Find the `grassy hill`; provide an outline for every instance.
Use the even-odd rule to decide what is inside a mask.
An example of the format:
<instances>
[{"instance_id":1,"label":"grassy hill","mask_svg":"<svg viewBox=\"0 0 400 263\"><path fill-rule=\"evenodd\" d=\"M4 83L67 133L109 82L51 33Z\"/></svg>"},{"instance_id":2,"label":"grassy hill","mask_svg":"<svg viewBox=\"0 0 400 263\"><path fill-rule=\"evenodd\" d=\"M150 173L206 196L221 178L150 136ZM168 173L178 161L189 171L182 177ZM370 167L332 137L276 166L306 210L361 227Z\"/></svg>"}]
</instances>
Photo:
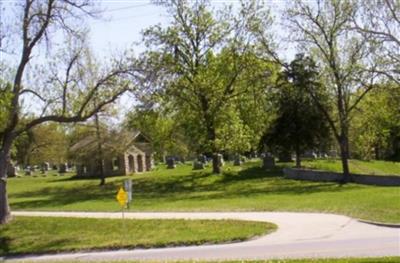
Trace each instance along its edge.
<instances>
[{"instance_id":1,"label":"grassy hill","mask_svg":"<svg viewBox=\"0 0 400 263\"><path fill-rule=\"evenodd\" d=\"M133 179L133 201L130 211L287 211L324 212L342 214L362 219L395 223L400 223L400 192L398 187L384 187L349 184L341 186L335 183L297 181L284 179L280 170L265 171L260 167L260 162L249 162L241 167L225 166L223 174L219 175L212 174L209 166L206 170L193 171L191 164L178 165L177 169L167 169L162 164L151 172L123 177L107 178L107 184L103 187L98 187L99 179L77 179L70 175L59 176L12 178L8 180L11 209L16 210L73 211L116 211L120 209L115 197L117 191L124 179L129 178Z\"/></svg>"}]
</instances>

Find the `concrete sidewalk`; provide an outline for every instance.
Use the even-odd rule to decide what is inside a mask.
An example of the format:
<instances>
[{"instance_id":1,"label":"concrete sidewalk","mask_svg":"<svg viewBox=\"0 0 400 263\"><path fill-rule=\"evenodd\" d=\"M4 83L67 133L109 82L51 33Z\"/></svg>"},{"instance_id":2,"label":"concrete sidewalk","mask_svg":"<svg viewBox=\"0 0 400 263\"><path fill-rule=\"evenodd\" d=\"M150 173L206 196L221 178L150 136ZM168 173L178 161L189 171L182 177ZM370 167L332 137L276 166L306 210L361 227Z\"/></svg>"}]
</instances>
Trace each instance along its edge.
<instances>
[{"instance_id":1,"label":"concrete sidewalk","mask_svg":"<svg viewBox=\"0 0 400 263\"><path fill-rule=\"evenodd\" d=\"M316 213L262 212L227 212L177 213L164 212L160 213L125 213L125 218L152 219L150 218L165 219L229 219L248 220L274 223L278 225L278 231L255 240L231 244L198 246L152 249L142 249L79 253L70 253L53 255L31 256L5 259L8 261L21 260L57 260L61 259L70 260L101 260L105 261L116 260L211 260L291 258L347 257L363 257L400 256L400 229L366 224L345 216ZM13 215L36 216L109 218L121 218L121 213L55 212L13 212Z\"/></svg>"}]
</instances>

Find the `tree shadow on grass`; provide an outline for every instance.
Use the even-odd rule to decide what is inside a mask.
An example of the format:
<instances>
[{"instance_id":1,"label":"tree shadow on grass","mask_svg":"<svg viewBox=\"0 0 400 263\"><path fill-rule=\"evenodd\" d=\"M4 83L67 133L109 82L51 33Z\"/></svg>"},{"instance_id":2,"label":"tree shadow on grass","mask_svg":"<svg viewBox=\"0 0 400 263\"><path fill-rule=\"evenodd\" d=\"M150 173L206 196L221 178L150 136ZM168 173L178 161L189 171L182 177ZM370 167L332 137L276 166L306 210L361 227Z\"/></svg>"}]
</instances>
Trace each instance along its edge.
<instances>
[{"instance_id":1,"label":"tree shadow on grass","mask_svg":"<svg viewBox=\"0 0 400 263\"><path fill-rule=\"evenodd\" d=\"M222 179L222 183L229 182L236 182L244 180L261 179L265 178L278 177L282 177L283 175L282 169L278 168L270 169L266 169L259 167L248 167L250 168L243 169L238 172L230 171L224 171Z\"/></svg>"},{"instance_id":2,"label":"tree shadow on grass","mask_svg":"<svg viewBox=\"0 0 400 263\"><path fill-rule=\"evenodd\" d=\"M169 202L190 200L201 201L216 199L249 197L259 195L303 195L321 192L338 192L347 191L357 186L349 185L345 187L338 187L336 183L309 182L284 179L282 173L279 169L270 170L266 171L259 167L249 167L238 172L226 170L222 175L216 175L206 171L193 171L186 175L159 175L152 177L128 177L133 179L133 189L134 199L147 200L159 200L163 202ZM67 187L61 186L47 187L40 190L17 193L11 195L12 198L23 198L27 200L11 202L12 208L15 209L49 208L54 207L60 210L65 206L92 200L106 202L113 200L120 184L120 181L113 181L109 182L102 188L88 180L86 183L70 185ZM121 176L121 181L125 178Z\"/></svg>"},{"instance_id":3,"label":"tree shadow on grass","mask_svg":"<svg viewBox=\"0 0 400 263\"><path fill-rule=\"evenodd\" d=\"M100 177L94 176L90 176L85 177L81 176L77 176L75 173L74 175L67 176L69 175L64 176L60 176L57 178L62 177L64 178L60 179L57 179L49 180L49 182L64 182L83 181L96 181L100 182ZM124 176L120 175L114 175L110 176L106 176L106 181L107 179L118 178L124 178Z\"/></svg>"},{"instance_id":4,"label":"tree shadow on grass","mask_svg":"<svg viewBox=\"0 0 400 263\"><path fill-rule=\"evenodd\" d=\"M5 236L1 236L2 234L0 233L0 256L4 256L8 254L10 250L10 246L11 240L10 238Z\"/></svg>"},{"instance_id":5,"label":"tree shadow on grass","mask_svg":"<svg viewBox=\"0 0 400 263\"><path fill-rule=\"evenodd\" d=\"M224 198L231 198L263 194L274 194L291 195L308 194L320 192L334 192L347 191L355 186L346 186L346 188L338 187L337 183L313 182L307 182L284 179L280 169L275 169L266 171L258 167L251 167L238 172L232 171L226 171L221 175L216 175L209 172L193 173L190 175L171 178L167 178L157 181L146 178L142 178L134 183L137 187L136 194L145 199L160 199L160 197L171 201L184 200L191 200L195 199L200 200Z\"/></svg>"},{"instance_id":6,"label":"tree shadow on grass","mask_svg":"<svg viewBox=\"0 0 400 263\"><path fill-rule=\"evenodd\" d=\"M17 256L33 254L38 254L38 255L42 254L55 253L60 251L60 248L62 248L69 245L73 245L75 242L75 240L71 238L67 239L63 238L65 239L47 240L43 240L43 239L39 241L34 244L28 244L30 245L30 249L28 251L24 252L16 252L11 248L6 251L5 250L3 254L1 254L2 251L0 250L0 257L1 255L5 256L5 259L13 259L13 257Z\"/></svg>"},{"instance_id":7,"label":"tree shadow on grass","mask_svg":"<svg viewBox=\"0 0 400 263\"><path fill-rule=\"evenodd\" d=\"M115 198L118 188L117 183L111 182L106 185L101 187L97 184L92 184L88 183L65 187L59 186L46 187L39 190L27 191L10 194L10 204L13 209L49 208L53 207L57 208L76 203L85 202L92 200L101 201L107 201ZM22 201L13 201L13 198L20 198L25 199Z\"/></svg>"}]
</instances>

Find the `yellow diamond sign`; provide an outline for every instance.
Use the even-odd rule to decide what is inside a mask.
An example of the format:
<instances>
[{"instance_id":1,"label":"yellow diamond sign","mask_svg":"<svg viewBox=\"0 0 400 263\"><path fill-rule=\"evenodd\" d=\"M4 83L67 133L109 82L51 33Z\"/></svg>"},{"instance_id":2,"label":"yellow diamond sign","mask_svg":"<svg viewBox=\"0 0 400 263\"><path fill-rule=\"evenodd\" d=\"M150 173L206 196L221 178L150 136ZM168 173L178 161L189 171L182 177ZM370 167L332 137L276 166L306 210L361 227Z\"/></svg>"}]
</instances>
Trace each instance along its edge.
<instances>
[{"instance_id":1,"label":"yellow diamond sign","mask_svg":"<svg viewBox=\"0 0 400 263\"><path fill-rule=\"evenodd\" d=\"M121 186L117 194L116 198L119 203L121 206L125 206L126 205L128 200L128 196L127 194Z\"/></svg>"}]
</instances>

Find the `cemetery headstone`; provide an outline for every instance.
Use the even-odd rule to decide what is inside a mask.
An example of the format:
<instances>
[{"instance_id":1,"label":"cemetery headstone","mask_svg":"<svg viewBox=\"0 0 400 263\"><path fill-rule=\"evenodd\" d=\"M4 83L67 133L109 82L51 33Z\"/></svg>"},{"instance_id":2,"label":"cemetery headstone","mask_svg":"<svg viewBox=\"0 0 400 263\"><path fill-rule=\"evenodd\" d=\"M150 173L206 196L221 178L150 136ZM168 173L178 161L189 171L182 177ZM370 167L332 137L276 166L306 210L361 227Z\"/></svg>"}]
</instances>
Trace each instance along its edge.
<instances>
[{"instance_id":1,"label":"cemetery headstone","mask_svg":"<svg viewBox=\"0 0 400 263\"><path fill-rule=\"evenodd\" d=\"M69 170L73 169L74 165L71 163L67 163L67 169Z\"/></svg>"},{"instance_id":2,"label":"cemetery headstone","mask_svg":"<svg viewBox=\"0 0 400 263\"><path fill-rule=\"evenodd\" d=\"M241 166L242 162L241 156L238 154L234 156L234 166Z\"/></svg>"},{"instance_id":3,"label":"cemetery headstone","mask_svg":"<svg viewBox=\"0 0 400 263\"><path fill-rule=\"evenodd\" d=\"M9 162L7 166L7 176L10 177L14 177L18 176L18 174L16 166L11 162Z\"/></svg>"},{"instance_id":4,"label":"cemetery headstone","mask_svg":"<svg viewBox=\"0 0 400 263\"><path fill-rule=\"evenodd\" d=\"M25 175L27 176L31 176L32 174L32 172L31 167L27 166L24 171L25 171Z\"/></svg>"},{"instance_id":5,"label":"cemetery headstone","mask_svg":"<svg viewBox=\"0 0 400 263\"><path fill-rule=\"evenodd\" d=\"M46 172L49 171L50 166L48 162L43 162L41 166L41 170Z\"/></svg>"},{"instance_id":6,"label":"cemetery headstone","mask_svg":"<svg viewBox=\"0 0 400 263\"><path fill-rule=\"evenodd\" d=\"M45 162L41 164L40 169L42 175L46 175L49 167L47 166L49 166L48 163Z\"/></svg>"},{"instance_id":7,"label":"cemetery headstone","mask_svg":"<svg viewBox=\"0 0 400 263\"><path fill-rule=\"evenodd\" d=\"M198 156L198 161L204 164L207 164L207 157L205 155L201 154Z\"/></svg>"},{"instance_id":8,"label":"cemetery headstone","mask_svg":"<svg viewBox=\"0 0 400 263\"><path fill-rule=\"evenodd\" d=\"M167 167L168 169L172 169L176 168L175 159L173 158L168 158L167 161Z\"/></svg>"},{"instance_id":9,"label":"cemetery headstone","mask_svg":"<svg viewBox=\"0 0 400 263\"><path fill-rule=\"evenodd\" d=\"M194 161L193 164L193 170L199 170L204 169L204 163L199 161Z\"/></svg>"},{"instance_id":10,"label":"cemetery headstone","mask_svg":"<svg viewBox=\"0 0 400 263\"><path fill-rule=\"evenodd\" d=\"M302 155L303 159L304 158L314 159L317 158L317 154L313 151L312 151L308 150L310 151L305 151Z\"/></svg>"},{"instance_id":11,"label":"cemetery headstone","mask_svg":"<svg viewBox=\"0 0 400 263\"><path fill-rule=\"evenodd\" d=\"M221 154L217 154L218 165L222 167L223 165L224 167L224 162L223 155Z\"/></svg>"},{"instance_id":12,"label":"cemetery headstone","mask_svg":"<svg viewBox=\"0 0 400 263\"><path fill-rule=\"evenodd\" d=\"M336 150L331 150L329 151L328 152L328 156L332 158L337 158L338 154Z\"/></svg>"},{"instance_id":13,"label":"cemetery headstone","mask_svg":"<svg viewBox=\"0 0 400 263\"><path fill-rule=\"evenodd\" d=\"M264 156L263 161L263 168L266 169L271 169L275 167L275 161L273 157L273 156L268 153L267 152Z\"/></svg>"},{"instance_id":14,"label":"cemetery headstone","mask_svg":"<svg viewBox=\"0 0 400 263\"><path fill-rule=\"evenodd\" d=\"M67 164L65 163L63 163L59 165L59 170L57 171L61 174L68 172L67 171Z\"/></svg>"}]
</instances>

